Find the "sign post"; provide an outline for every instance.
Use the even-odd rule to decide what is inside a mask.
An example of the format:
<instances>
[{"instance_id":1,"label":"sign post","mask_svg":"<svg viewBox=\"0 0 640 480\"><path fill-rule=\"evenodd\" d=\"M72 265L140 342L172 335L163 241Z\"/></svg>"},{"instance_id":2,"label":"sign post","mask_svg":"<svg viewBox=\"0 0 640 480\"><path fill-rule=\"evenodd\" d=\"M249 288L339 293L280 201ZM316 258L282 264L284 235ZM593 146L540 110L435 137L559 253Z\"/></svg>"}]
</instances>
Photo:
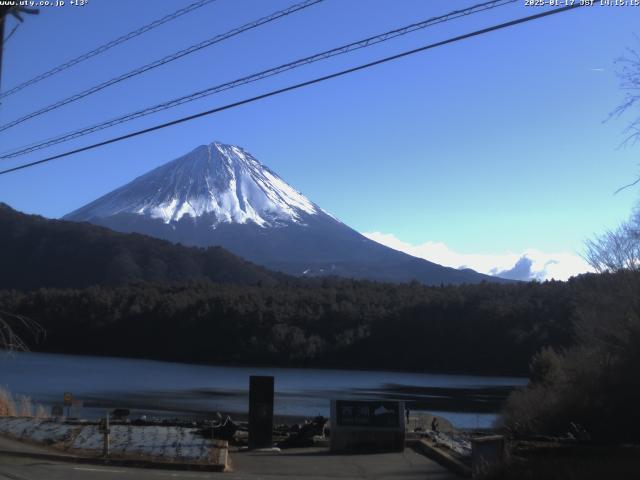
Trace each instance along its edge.
<instances>
[{"instance_id":1,"label":"sign post","mask_svg":"<svg viewBox=\"0 0 640 480\"><path fill-rule=\"evenodd\" d=\"M70 407L72 406L73 400L72 394L69 392L65 392L63 398L63 403L66 408L67 406L67 417L71 416L70 415Z\"/></svg>"},{"instance_id":2,"label":"sign post","mask_svg":"<svg viewBox=\"0 0 640 480\"><path fill-rule=\"evenodd\" d=\"M110 431L109 418L110 416L108 411L104 420L100 422L99 427L99 431L103 432L103 455L108 458L110 451Z\"/></svg>"},{"instance_id":3,"label":"sign post","mask_svg":"<svg viewBox=\"0 0 640 480\"><path fill-rule=\"evenodd\" d=\"M249 406L249 449L271 448L273 444L272 438L273 432L274 381L274 376L250 376Z\"/></svg>"}]
</instances>

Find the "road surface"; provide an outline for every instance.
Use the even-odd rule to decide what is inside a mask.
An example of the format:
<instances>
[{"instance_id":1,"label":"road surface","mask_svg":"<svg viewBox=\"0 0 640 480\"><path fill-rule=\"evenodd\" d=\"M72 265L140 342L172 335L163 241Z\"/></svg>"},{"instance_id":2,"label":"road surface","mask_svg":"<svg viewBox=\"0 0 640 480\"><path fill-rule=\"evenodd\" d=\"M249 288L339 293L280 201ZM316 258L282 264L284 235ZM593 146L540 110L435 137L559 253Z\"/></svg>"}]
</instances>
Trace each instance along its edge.
<instances>
[{"instance_id":1,"label":"road surface","mask_svg":"<svg viewBox=\"0 0 640 480\"><path fill-rule=\"evenodd\" d=\"M225 473L145 469L85 464L0 454L0 480L160 480L183 479L254 480L292 479L329 480L339 479L430 480L454 480L458 478L431 460L409 449L401 453L361 455L330 455L326 449L292 449L276 453L230 452L232 472ZM35 453L43 450L1 438L0 449Z\"/></svg>"}]
</instances>

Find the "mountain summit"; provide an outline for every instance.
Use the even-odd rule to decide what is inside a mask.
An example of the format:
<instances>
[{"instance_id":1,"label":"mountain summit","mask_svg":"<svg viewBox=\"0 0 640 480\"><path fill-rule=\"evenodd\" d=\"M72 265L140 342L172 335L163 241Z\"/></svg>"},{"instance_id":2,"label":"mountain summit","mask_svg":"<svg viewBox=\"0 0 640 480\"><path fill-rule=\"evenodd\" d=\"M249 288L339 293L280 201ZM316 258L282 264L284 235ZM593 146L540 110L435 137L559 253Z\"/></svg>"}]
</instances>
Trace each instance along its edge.
<instances>
[{"instance_id":1,"label":"mountain summit","mask_svg":"<svg viewBox=\"0 0 640 480\"><path fill-rule=\"evenodd\" d=\"M248 153L238 147L215 142L206 146L201 146L181 157L141 176L124 186L69 214L64 218L89 220L127 213L147 216L169 224L180 220L186 216L196 219L205 215L213 220L212 228L221 223L245 224L251 222L262 227L272 227L288 223L302 223L302 215L315 215L320 209Z\"/></svg>"},{"instance_id":2,"label":"mountain summit","mask_svg":"<svg viewBox=\"0 0 640 480\"><path fill-rule=\"evenodd\" d=\"M504 281L468 270L458 270L446 267L396 251L368 239L328 214L240 147L215 142L209 145L198 147L189 153L149 172L64 217L67 220L92 222L122 232L137 232L184 244L204 247L219 245L246 259L273 269L296 275L316 276L332 275L388 281L409 281L415 279L427 284L454 283L474 283L482 281Z\"/></svg>"}]
</instances>

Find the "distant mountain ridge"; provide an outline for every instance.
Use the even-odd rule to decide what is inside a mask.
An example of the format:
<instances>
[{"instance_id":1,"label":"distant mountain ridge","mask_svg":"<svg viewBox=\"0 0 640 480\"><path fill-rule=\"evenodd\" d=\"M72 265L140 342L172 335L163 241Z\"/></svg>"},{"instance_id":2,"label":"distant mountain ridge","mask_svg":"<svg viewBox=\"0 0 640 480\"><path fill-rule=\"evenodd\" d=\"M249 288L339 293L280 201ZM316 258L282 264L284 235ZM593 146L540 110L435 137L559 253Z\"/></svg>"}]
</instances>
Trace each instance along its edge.
<instances>
[{"instance_id":1,"label":"distant mountain ridge","mask_svg":"<svg viewBox=\"0 0 640 480\"><path fill-rule=\"evenodd\" d=\"M456 270L405 254L372 241L331 216L240 147L214 142L202 146L135 179L129 183L64 216L66 220L89 222L123 232L137 232L178 243L203 247L219 245L239 256L268 268L299 276L317 276L328 275L398 282L417 280L426 284L444 284L477 283L483 281L508 282L502 279L481 274L469 269Z\"/></svg>"},{"instance_id":2,"label":"distant mountain ridge","mask_svg":"<svg viewBox=\"0 0 640 480\"><path fill-rule=\"evenodd\" d=\"M34 289L44 287L71 288L82 288L95 285L121 285L139 282L173 283L202 280L224 283L251 285L276 285L287 276L269 271L239 258L220 247L202 249L175 245L163 240L137 234L123 234L98 226L58 220L50 220L39 216L23 214L0 202L0 289Z\"/></svg>"}]
</instances>

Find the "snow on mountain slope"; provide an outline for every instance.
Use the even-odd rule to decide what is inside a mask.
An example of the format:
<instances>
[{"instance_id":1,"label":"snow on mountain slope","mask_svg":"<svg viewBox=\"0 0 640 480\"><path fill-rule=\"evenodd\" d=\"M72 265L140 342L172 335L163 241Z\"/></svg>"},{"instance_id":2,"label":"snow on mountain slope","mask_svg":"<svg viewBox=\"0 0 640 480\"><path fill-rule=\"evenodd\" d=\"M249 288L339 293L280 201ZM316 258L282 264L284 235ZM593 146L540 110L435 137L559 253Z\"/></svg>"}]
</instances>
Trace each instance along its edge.
<instances>
[{"instance_id":1,"label":"snow on mountain slope","mask_svg":"<svg viewBox=\"0 0 640 480\"><path fill-rule=\"evenodd\" d=\"M180 220L185 215L195 218L208 214L206 218L214 218L213 227L222 222L244 224L250 221L262 227L277 226L284 223L302 223L302 214L317 215L321 210L308 199L285 182L277 175L240 147L215 142L206 146L201 146L181 157L157 168L135 179L128 184L67 215L67 219L83 219L102 218L124 213L144 215L168 223Z\"/></svg>"},{"instance_id":2,"label":"snow on mountain slope","mask_svg":"<svg viewBox=\"0 0 640 480\"><path fill-rule=\"evenodd\" d=\"M190 246L206 247L220 246L245 259L273 270L304 276L332 275L387 281L409 281L416 279L428 284L498 281L470 270L456 270L405 254L372 241L325 212L240 147L215 142L207 146L200 146L188 154L155 169L64 217L66 220L85 221L126 233L135 232Z\"/></svg>"}]
</instances>

